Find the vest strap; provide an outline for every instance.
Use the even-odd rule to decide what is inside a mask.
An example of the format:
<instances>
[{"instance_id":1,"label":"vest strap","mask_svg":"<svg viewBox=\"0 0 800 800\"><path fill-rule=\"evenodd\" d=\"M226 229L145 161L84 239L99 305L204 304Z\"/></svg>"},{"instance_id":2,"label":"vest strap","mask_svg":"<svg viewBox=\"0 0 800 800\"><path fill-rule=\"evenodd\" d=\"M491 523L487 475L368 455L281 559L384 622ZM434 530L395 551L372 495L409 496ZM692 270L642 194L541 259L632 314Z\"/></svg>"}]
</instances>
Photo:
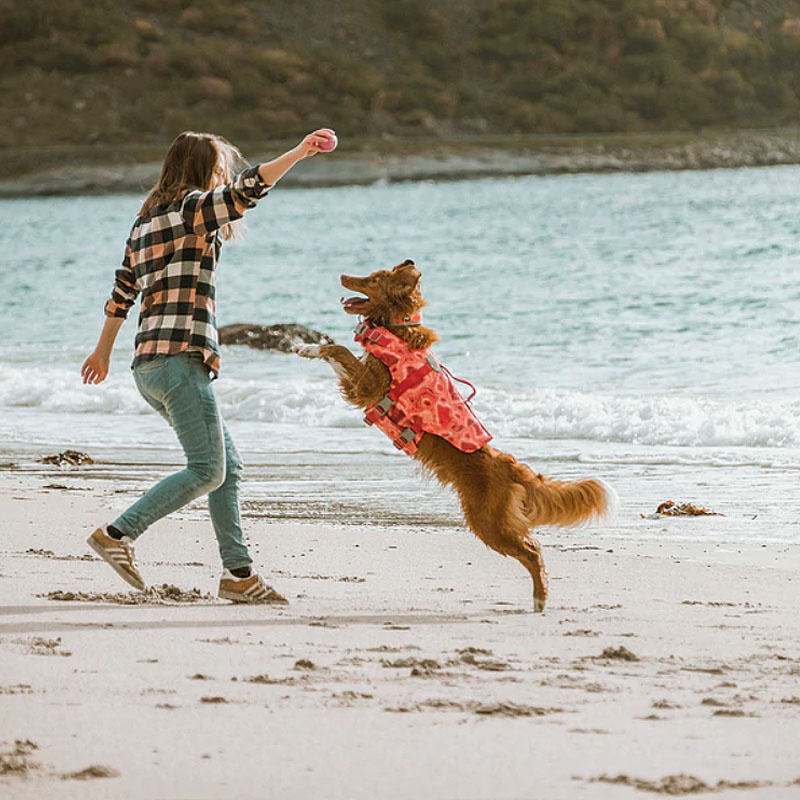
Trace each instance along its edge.
<instances>
[{"instance_id":1,"label":"vest strap","mask_svg":"<svg viewBox=\"0 0 800 800\"><path fill-rule=\"evenodd\" d=\"M387 397L395 402L404 392L420 383L428 373L432 371L430 363L426 361L423 365L409 373L406 378L395 387L388 392Z\"/></svg>"},{"instance_id":2,"label":"vest strap","mask_svg":"<svg viewBox=\"0 0 800 800\"><path fill-rule=\"evenodd\" d=\"M380 330L380 329L369 327L365 322L361 322L354 328L354 341L368 341L380 345L384 337Z\"/></svg>"}]
</instances>

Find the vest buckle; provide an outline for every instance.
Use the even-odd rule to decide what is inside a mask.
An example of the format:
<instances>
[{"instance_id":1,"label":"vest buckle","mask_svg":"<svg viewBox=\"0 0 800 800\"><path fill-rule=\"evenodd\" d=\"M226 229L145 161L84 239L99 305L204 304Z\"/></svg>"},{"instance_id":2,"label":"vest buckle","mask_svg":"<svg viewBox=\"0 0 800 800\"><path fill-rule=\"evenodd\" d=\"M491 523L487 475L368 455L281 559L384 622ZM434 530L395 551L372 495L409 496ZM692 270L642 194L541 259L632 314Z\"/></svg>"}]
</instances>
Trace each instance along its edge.
<instances>
[{"instance_id":1,"label":"vest buckle","mask_svg":"<svg viewBox=\"0 0 800 800\"><path fill-rule=\"evenodd\" d=\"M417 433L412 428L408 427L401 432L398 438L399 445L401 448L405 445L412 443L416 439Z\"/></svg>"},{"instance_id":2,"label":"vest buckle","mask_svg":"<svg viewBox=\"0 0 800 800\"><path fill-rule=\"evenodd\" d=\"M374 405L374 410L378 411L382 415L386 415L392 407L394 405L394 401L387 394L380 400Z\"/></svg>"}]
</instances>

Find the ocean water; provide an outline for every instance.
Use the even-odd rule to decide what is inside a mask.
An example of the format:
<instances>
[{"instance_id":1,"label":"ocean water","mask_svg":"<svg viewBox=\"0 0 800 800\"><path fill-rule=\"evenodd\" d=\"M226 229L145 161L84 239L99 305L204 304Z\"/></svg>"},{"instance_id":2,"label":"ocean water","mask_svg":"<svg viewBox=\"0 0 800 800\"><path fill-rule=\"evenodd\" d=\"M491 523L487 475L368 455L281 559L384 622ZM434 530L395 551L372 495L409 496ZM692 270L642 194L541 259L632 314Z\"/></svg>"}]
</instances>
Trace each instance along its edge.
<instances>
[{"instance_id":1,"label":"ocean water","mask_svg":"<svg viewBox=\"0 0 800 800\"><path fill-rule=\"evenodd\" d=\"M300 322L351 345L353 319L340 310L340 273L363 274L413 257L422 271L426 321L441 335L436 354L454 372L479 388L473 406L495 436L495 444L552 476L600 475L614 483L623 500L619 530L630 536L658 535L661 523L640 518L666 498L718 508L727 517L686 521L670 535L709 536L715 542L743 536L786 542L800 540L792 506L800 471L800 167L695 172L533 177L308 190L276 190L248 214L244 239L224 245L217 286L218 323ZM109 379L100 386L83 386L78 369L95 344L121 251L140 197L115 196L0 200L0 446L6 458L33 470L36 456L68 446L96 454L100 463L83 478L111 482L124 474L137 492L181 460L170 431L137 395L129 369L136 323L135 311L120 333ZM412 464L338 397L335 379L326 364L245 348L223 348L222 374L215 387L225 416L250 468L244 509L251 517L278 517L414 525L425 531L459 524L458 507L439 487L421 483Z\"/></svg>"}]
</instances>

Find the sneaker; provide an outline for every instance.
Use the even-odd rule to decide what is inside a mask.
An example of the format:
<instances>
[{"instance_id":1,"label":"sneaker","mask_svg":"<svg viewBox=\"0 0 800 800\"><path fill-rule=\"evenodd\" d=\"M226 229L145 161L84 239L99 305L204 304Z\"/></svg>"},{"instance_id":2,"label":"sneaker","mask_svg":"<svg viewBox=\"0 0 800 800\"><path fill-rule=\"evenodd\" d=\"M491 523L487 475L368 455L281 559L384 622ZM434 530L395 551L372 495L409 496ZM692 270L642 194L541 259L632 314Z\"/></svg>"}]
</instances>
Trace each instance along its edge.
<instances>
[{"instance_id":1,"label":"sneaker","mask_svg":"<svg viewBox=\"0 0 800 800\"><path fill-rule=\"evenodd\" d=\"M261 576L256 573L247 578L237 578L228 569L224 569L221 577L218 594L220 598L239 603L262 604L288 604L288 600L274 589L265 583Z\"/></svg>"},{"instance_id":2,"label":"sneaker","mask_svg":"<svg viewBox=\"0 0 800 800\"><path fill-rule=\"evenodd\" d=\"M104 528L97 528L87 540L88 545L104 560L128 583L142 592L145 588L145 584L134 560L133 540L129 537L125 536L118 540L108 536Z\"/></svg>"}]
</instances>

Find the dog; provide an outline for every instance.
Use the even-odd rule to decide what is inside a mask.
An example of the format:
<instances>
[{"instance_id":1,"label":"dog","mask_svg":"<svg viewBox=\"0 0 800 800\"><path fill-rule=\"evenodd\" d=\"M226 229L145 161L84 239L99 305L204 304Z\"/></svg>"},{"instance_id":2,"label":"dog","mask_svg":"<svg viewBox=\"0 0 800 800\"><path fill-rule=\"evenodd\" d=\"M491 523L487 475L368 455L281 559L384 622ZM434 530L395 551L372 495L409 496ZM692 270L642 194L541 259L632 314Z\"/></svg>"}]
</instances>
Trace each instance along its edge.
<instances>
[{"instance_id":1,"label":"dog","mask_svg":"<svg viewBox=\"0 0 800 800\"><path fill-rule=\"evenodd\" d=\"M337 374L345 400L366 411L366 421L385 431L399 447L418 461L444 485L453 488L458 495L468 527L489 548L518 560L533 578L533 610L543 612L548 594L546 572L540 544L532 535L532 529L541 525L569 526L608 514L614 502L613 490L600 480L588 479L570 482L549 479L486 443L492 438L455 388L445 367L429 351L438 338L434 331L422 324L420 311L426 304L420 292L420 271L410 258L390 270L379 270L365 277L341 276L342 287L359 295L341 300L345 312L363 319L356 328L356 338L366 350L360 359L344 346L333 344L300 346L294 350L300 357L326 360Z\"/></svg>"}]
</instances>

